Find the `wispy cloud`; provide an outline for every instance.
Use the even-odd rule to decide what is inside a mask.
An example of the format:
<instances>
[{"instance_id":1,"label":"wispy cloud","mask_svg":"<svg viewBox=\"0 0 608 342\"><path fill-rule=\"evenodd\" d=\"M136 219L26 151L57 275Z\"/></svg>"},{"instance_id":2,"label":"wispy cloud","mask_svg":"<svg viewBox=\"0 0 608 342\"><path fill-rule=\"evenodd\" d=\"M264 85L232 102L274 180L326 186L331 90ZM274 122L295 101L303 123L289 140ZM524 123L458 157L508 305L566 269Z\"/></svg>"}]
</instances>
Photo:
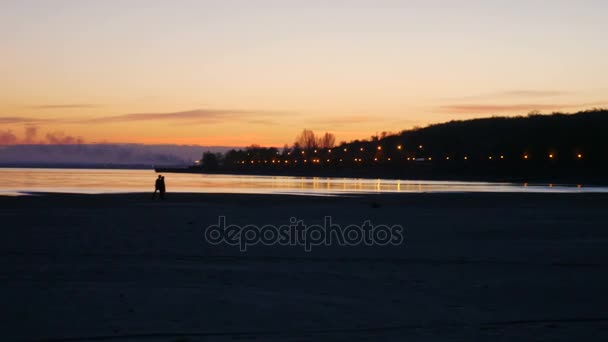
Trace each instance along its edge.
<instances>
[{"instance_id":1,"label":"wispy cloud","mask_svg":"<svg viewBox=\"0 0 608 342\"><path fill-rule=\"evenodd\" d=\"M572 104L543 104L539 103L511 104L456 104L441 106L440 109L449 113L474 114L478 114L483 113L488 114L510 112L526 112L538 110L539 111L555 111L571 109L589 108L603 105L607 102L593 102L595 103Z\"/></svg>"},{"instance_id":2,"label":"wispy cloud","mask_svg":"<svg viewBox=\"0 0 608 342\"><path fill-rule=\"evenodd\" d=\"M565 97L575 95L577 94L574 92L561 90L549 89L542 90L536 89L514 89L503 91L470 95L457 98L448 98L443 100L452 101L478 101L487 100L502 101L507 100L518 101L531 101L550 98Z\"/></svg>"},{"instance_id":3,"label":"wispy cloud","mask_svg":"<svg viewBox=\"0 0 608 342\"><path fill-rule=\"evenodd\" d=\"M373 118L369 116L363 115L351 115L353 116L348 116L332 117L320 119L315 121L315 123L320 124L333 125L340 126L353 124L369 122L373 120Z\"/></svg>"},{"instance_id":4,"label":"wispy cloud","mask_svg":"<svg viewBox=\"0 0 608 342\"><path fill-rule=\"evenodd\" d=\"M34 109L78 109L95 108L100 107L99 105L95 104L47 104L43 105L33 105L27 106L27 108Z\"/></svg>"},{"instance_id":5,"label":"wispy cloud","mask_svg":"<svg viewBox=\"0 0 608 342\"><path fill-rule=\"evenodd\" d=\"M35 140L38 133L38 127L33 125L31 125L25 127L24 141L26 143L33 143Z\"/></svg>"},{"instance_id":6,"label":"wispy cloud","mask_svg":"<svg viewBox=\"0 0 608 342\"><path fill-rule=\"evenodd\" d=\"M251 124L262 125L277 125L278 123L278 122L273 120L267 119L250 119L252 120L247 120L247 123Z\"/></svg>"},{"instance_id":7,"label":"wispy cloud","mask_svg":"<svg viewBox=\"0 0 608 342\"><path fill-rule=\"evenodd\" d=\"M36 144L48 144L65 145L82 144L86 141L81 137L77 136L68 135L61 131L49 132L39 138L39 127L35 125L26 125L24 128L23 138L19 138L12 130L8 130L0 131L0 145Z\"/></svg>"},{"instance_id":8,"label":"wispy cloud","mask_svg":"<svg viewBox=\"0 0 608 342\"><path fill-rule=\"evenodd\" d=\"M527 98L552 97L571 95L575 94L572 92L557 90L512 90L510 91L506 91L493 94L496 96L512 97Z\"/></svg>"},{"instance_id":9,"label":"wispy cloud","mask_svg":"<svg viewBox=\"0 0 608 342\"><path fill-rule=\"evenodd\" d=\"M63 134L65 133L58 131L60 132L50 132L45 135L46 141L48 144L63 145L84 144L84 139L81 137L74 136Z\"/></svg>"},{"instance_id":10,"label":"wispy cloud","mask_svg":"<svg viewBox=\"0 0 608 342\"><path fill-rule=\"evenodd\" d=\"M19 124L34 123L38 122L51 121L51 119L45 119L26 117L16 117L12 116L14 117L0 117L0 124Z\"/></svg>"},{"instance_id":11,"label":"wispy cloud","mask_svg":"<svg viewBox=\"0 0 608 342\"><path fill-rule=\"evenodd\" d=\"M213 123L229 121L250 120L262 120L264 118L288 114L284 112L262 111L239 110L221 109L194 109L196 110L160 113L134 113L119 115L94 118L80 121L87 123L108 123L131 122L156 121L167 121L177 123Z\"/></svg>"},{"instance_id":12,"label":"wispy cloud","mask_svg":"<svg viewBox=\"0 0 608 342\"><path fill-rule=\"evenodd\" d=\"M10 130L5 130L7 131L0 131L0 146L3 145L12 145L17 143L18 139L16 135Z\"/></svg>"},{"instance_id":13,"label":"wispy cloud","mask_svg":"<svg viewBox=\"0 0 608 342\"><path fill-rule=\"evenodd\" d=\"M497 104L456 104L452 105L441 106L440 109L453 113L468 113L473 114L499 112L511 112L518 111L516 112L538 110L555 110L572 107L574 106L570 105L537 104L509 104L505 105Z\"/></svg>"}]
</instances>

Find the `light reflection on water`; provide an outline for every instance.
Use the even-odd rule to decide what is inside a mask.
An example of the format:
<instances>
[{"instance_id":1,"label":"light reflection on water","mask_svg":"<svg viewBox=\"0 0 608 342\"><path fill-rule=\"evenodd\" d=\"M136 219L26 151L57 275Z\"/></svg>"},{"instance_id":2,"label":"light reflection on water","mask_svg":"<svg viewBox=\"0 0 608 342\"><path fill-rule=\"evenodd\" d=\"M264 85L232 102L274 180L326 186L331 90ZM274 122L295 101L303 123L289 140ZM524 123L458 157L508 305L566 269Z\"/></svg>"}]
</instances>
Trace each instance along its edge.
<instances>
[{"instance_id":1,"label":"light reflection on water","mask_svg":"<svg viewBox=\"0 0 608 342\"><path fill-rule=\"evenodd\" d=\"M300 194L333 195L360 193L457 192L608 192L607 187L588 187L575 185L472 182L456 181L430 181L310 177L216 175L215 175L166 173L167 192L214 193ZM0 195L15 195L38 192L83 193L91 194L103 193L152 192L157 174L151 170L70 169L39 169L17 168L0 168Z\"/></svg>"}]
</instances>

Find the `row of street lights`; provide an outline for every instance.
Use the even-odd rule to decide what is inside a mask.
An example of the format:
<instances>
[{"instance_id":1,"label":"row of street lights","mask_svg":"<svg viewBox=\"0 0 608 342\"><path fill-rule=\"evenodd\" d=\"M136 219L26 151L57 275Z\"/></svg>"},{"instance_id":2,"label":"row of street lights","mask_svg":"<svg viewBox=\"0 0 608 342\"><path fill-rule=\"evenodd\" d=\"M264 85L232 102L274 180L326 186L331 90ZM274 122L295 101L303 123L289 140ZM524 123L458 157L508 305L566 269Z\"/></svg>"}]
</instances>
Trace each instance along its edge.
<instances>
[{"instance_id":1,"label":"row of street lights","mask_svg":"<svg viewBox=\"0 0 608 342\"><path fill-rule=\"evenodd\" d=\"M434 157L423 157L419 158L413 157L406 157L405 160L418 162L421 161L432 161ZM280 163L288 164L291 162L288 160L273 159L270 162L274 164L282 164ZM323 161L319 158L310 159L310 163L322 163ZM355 157L352 161L359 163L364 161L364 159L359 157ZM547 155L549 159L555 160L556 158L555 154L551 153ZM522 159L527 160L532 159L529 154L522 155ZM580 153L576 154L576 159L582 160L584 156ZM375 162L383 162L382 158L374 157L373 160ZM267 164L269 161L267 160L257 160L258 164L263 163ZM497 159L502 160L506 159L504 155L499 155ZM488 160L495 160L493 155L488 156ZM444 160L453 160L450 156L446 156ZM302 159L302 163L308 163L309 159ZM250 160L249 163L254 165L256 162L255 160ZM464 156L462 160L469 160L469 156ZM332 159L326 159L325 162L327 163L331 163ZM291 161L296 164L298 163L298 158ZM244 164L248 163L244 159L239 163ZM385 161L392 161L392 157L388 157ZM335 161L341 162L345 160L341 158ZM240 162L234 162L237 164Z\"/></svg>"}]
</instances>

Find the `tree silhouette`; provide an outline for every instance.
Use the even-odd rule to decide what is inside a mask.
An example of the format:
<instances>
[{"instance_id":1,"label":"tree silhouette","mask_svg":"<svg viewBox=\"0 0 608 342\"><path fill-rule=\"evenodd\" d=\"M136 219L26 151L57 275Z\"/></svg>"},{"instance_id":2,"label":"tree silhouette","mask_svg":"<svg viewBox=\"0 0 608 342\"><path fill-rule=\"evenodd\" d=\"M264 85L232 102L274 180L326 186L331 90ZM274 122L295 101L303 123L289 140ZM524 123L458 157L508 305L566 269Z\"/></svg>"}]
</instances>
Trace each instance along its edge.
<instances>
[{"instance_id":1,"label":"tree silhouette","mask_svg":"<svg viewBox=\"0 0 608 342\"><path fill-rule=\"evenodd\" d=\"M317 140L313 131L308 129L304 129L300 135L296 138L296 143L302 148L306 150L312 150L317 148L318 144Z\"/></svg>"},{"instance_id":2,"label":"tree silhouette","mask_svg":"<svg viewBox=\"0 0 608 342\"><path fill-rule=\"evenodd\" d=\"M335 144L336 139L334 134L327 132L321 137L319 145L322 148L332 148L336 145Z\"/></svg>"},{"instance_id":3,"label":"tree silhouette","mask_svg":"<svg viewBox=\"0 0 608 342\"><path fill-rule=\"evenodd\" d=\"M219 164L219 159L217 155L209 151L208 151L204 153L203 152L202 161L202 167L207 170L210 171L214 171L218 169L220 165Z\"/></svg>"}]
</instances>

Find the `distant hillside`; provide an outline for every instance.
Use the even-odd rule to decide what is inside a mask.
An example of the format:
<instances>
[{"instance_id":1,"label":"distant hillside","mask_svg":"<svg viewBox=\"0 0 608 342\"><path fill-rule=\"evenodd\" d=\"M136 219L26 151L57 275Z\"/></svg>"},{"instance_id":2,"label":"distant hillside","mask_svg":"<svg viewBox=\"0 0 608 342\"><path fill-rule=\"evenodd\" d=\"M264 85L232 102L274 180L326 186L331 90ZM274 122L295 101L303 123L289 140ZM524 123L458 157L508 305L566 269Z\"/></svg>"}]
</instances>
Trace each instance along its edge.
<instances>
[{"instance_id":1,"label":"distant hillside","mask_svg":"<svg viewBox=\"0 0 608 342\"><path fill-rule=\"evenodd\" d=\"M404 131L398 134L372 138L368 140L357 140L331 147L320 147L312 132L304 130L311 135L306 144L298 143L281 150L254 146L240 150L231 150L223 155L210 153L186 172L223 172L249 174L272 174L316 176L368 177L501 180L538 180L543 179L574 182L585 181L608 182L608 110L599 109L579 112L574 114L529 115L525 117L497 117L450 122Z\"/></svg>"},{"instance_id":2,"label":"distant hillside","mask_svg":"<svg viewBox=\"0 0 608 342\"><path fill-rule=\"evenodd\" d=\"M602 161L606 162L608 155L608 110L591 110L573 114L531 115L524 117L497 117L442 123L419 129L405 131L398 135L386 137L378 142L389 148L401 144L406 151L414 151L417 155L429 157L464 157L485 159L491 156L508 156L512 158L520 158L524 155L528 155L530 160L537 159L549 159L549 155L553 154L553 159L576 159L580 153L586 160ZM416 151L421 144L424 151Z\"/></svg>"}]
</instances>

